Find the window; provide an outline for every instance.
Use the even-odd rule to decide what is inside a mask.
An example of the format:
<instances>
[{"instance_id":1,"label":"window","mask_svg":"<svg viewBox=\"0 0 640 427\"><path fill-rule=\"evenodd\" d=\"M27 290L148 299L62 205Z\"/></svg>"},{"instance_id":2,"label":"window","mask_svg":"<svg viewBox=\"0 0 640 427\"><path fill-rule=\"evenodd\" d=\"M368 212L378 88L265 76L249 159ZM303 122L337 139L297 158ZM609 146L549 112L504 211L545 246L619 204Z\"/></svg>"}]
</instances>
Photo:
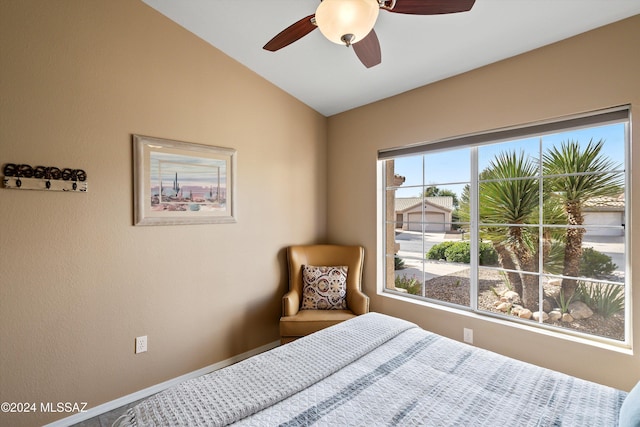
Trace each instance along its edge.
<instances>
[{"instance_id":1,"label":"window","mask_svg":"<svg viewBox=\"0 0 640 427\"><path fill-rule=\"evenodd\" d=\"M627 193L628 185L629 109L624 107L567 119L383 151L379 153L384 179L383 207L385 291L400 295L473 311L480 314L620 344L629 343L629 316L630 312Z\"/></svg>"}]
</instances>

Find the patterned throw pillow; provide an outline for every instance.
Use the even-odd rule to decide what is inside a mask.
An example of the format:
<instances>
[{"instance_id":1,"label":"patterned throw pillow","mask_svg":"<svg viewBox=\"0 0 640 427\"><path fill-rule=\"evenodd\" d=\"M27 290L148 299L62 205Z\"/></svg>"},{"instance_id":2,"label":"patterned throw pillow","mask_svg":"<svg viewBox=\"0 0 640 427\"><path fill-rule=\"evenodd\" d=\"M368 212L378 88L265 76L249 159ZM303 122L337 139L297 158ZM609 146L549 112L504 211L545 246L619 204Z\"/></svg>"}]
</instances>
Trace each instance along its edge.
<instances>
[{"instance_id":1,"label":"patterned throw pillow","mask_svg":"<svg viewBox=\"0 0 640 427\"><path fill-rule=\"evenodd\" d=\"M315 266L303 265L303 287L302 310L308 309L329 310L347 308L346 297L346 290L347 266Z\"/></svg>"}]
</instances>

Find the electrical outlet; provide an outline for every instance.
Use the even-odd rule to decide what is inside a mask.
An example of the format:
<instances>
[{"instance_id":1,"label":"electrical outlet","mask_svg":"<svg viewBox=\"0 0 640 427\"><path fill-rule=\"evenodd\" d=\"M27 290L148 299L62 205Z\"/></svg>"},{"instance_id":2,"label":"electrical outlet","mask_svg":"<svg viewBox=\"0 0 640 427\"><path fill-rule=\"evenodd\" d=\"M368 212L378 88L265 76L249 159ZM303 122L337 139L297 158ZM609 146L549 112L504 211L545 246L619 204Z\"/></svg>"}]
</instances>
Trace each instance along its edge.
<instances>
[{"instance_id":1,"label":"electrical outlet","mask_svg":"<svg viewBox=\"0 0 640 427\"><path fill-rule=\"evenodd\" d=\"M464 328L463 331L463 338L464 342L469 344L473 344L473 329Z\"/></svg>"},{"instance_id":2,"label":"electrical outlet","mask_svg":"<svg viewBox=\"0 0 640 427\"><path fill-rule=\"evenodd\" d=\"M136 337L135 342L135 352L136 354L144 352L148 351L147 350L147 336L139 336L141 337Z\"/></svg>"}]
</instances>

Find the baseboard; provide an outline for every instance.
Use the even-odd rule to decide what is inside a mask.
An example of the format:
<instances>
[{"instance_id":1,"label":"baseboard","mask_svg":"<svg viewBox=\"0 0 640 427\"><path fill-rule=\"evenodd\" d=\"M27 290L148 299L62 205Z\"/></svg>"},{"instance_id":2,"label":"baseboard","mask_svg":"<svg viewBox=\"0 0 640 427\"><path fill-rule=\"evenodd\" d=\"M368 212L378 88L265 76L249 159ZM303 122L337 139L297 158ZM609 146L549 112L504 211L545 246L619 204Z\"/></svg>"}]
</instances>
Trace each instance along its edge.
<instances>
[{"instance_id":1,"label":"baseboard","mask_svg":"<svg viewBox=\"0 0 640 427\"><path fill-rule=\"evenodd\" d=\"M209 373L233 364L263 352L267 351L280 345L280 341L278 340L246 352L194 371L130 394L91 408L83 412L72 415L43 426L44 427L68 427L86 420L100 415L162 391L187 380L195 378Z\"/></svg>"}]
</instances>

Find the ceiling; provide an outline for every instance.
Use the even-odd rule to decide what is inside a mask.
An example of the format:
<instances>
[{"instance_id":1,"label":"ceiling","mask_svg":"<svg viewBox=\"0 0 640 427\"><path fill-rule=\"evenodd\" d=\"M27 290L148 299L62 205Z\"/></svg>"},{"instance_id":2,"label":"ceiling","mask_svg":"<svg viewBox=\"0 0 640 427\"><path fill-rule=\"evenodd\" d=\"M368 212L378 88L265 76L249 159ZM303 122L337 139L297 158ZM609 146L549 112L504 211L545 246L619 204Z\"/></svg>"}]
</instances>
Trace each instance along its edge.
<instances>
[{"instance_id":1,"label":"ceiling","mask_svg":"<svg viewBox=\"0 0 640 427\"><path fill-rule=\"evenodd\" d=\"M443 15L421 16L392 13L381 10L375 28L382 49L382 63L369 69L364 67L351 49L330 42L318 31L314 31L296 42L276 52L265 51L261 47L280 31L304 17L314 13L319 0L142 0L147 4L325 116L329 116L388 97L498 61L640 13L640 0L477 0L470 12Z\"/></svg>"}]
</instances>

